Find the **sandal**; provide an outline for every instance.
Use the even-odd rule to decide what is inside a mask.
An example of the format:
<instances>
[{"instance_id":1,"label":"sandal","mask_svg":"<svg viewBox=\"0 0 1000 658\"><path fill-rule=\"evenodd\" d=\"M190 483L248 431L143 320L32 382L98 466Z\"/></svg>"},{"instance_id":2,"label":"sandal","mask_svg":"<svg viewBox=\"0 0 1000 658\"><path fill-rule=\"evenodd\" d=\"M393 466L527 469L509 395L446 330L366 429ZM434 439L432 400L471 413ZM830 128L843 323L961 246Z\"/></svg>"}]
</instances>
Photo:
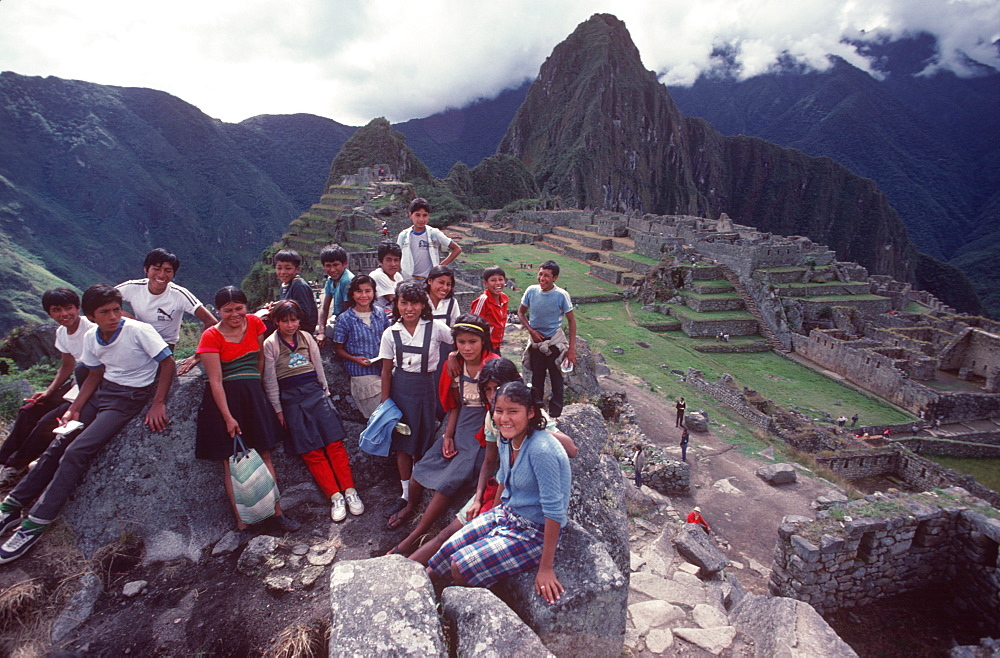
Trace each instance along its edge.
<instances>
[{"instance_id":1,"label":"sandal","mask_svg":"<svg viewBox=\"0 0 1000 658\"><path fill-rule=\"evenodd\" d=\"M399 545L396 545L385 554L387 555L400 555L404 557L408 557L412 551L404 551L400 550Z\"/></svg>"},{"instance_id":2,"label":"sandal","mask_svg":"<svg viewBox=\"0 0 1000 658\"><path fill-rule=\"evenodd\" d=\"M384 515L386 518L390 518L399 511L406 507L408 503L406 500L400 497L396 499L396 500L390 507L385 510Z\"/></svg>"},{"instance_id":3,"label":"sandal","mask_svg":"<svg viewBox=\"0 0 1000 658\"><path fill-rule=\"evenodd\" d=\"M415 511L411 510L409 514L400 514L404 510L399 510L390 517L387 523L387 529L396 529L415 516Z\"/></svg>"}]
</instances>

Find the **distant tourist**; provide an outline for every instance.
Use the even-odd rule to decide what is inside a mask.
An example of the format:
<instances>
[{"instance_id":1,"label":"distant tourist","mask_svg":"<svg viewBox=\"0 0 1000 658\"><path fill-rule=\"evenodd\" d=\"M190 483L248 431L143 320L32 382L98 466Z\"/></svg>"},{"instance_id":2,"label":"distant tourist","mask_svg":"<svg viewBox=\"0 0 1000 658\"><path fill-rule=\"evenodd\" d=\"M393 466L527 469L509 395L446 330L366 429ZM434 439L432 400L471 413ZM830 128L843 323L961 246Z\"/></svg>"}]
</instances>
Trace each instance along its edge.
<instances>
[{"instance_id":1,"label":"distant tourist","mask_svg":"<svg viewBox=\"0 0 1000 658\"><path fill-rule=\"evenodd\" d=\"M161 248L155 248L146 255L143 266L146 278L125 281L116 286L126 303L130 304L132 313L122 313L126 317L130 317L153 326L173 351L179 337L184 314L195 315L207 329L216 323L216 319L191 292L172 281L180 268L180 262L176 255ZM181 375L192 368L199 361L196 355L181 363L178 371Z\"/></svg>"},{"instance_id":2,"label":"distant tourist","mask_svg":"<svg viewBox=\"0 0 1000 658\"><path fill-rule=\"evenodd\" d=\"M64 400L74 384L78 387L82 385L89 371L81 362L85 335L94 325L86 316L80 314L80 299L75 291L62 287L46 291L42 296L42 305L46 312L58 325L55 334L55 346L61 356L60 366L47 389L32 394L18 411L14 422L10 427L7 437L0 449L0 486L7 486L15 483L31 462L38 458L55 438L53 432L59 425L59 420L69 407L71 402Z\"/></svg>"},{"instance_id":3,"label":"distant tourist","mask_svg":"<svg viewBox=\"0 0 1000 658\"><path fill-rule=\"evenodd\" d=\"M684 418L686 410L686 403L684 397L680 397L675 404L676 414L675 423L675 427L684 427Z\"/></svg>"},{"instance_id":4,"label":"distant tourist","mask_svg":"<svg viewBox=\"0 0 1000 658\"><path fill-rule=\"evenodd\" d=\"M697 524L702 526L706 533L712 533L709 526L701 513L700 507L696 507L687 515L686 522L690 524Z\"/></svg>"},{"instance_id":5,"label":"distant tourist","mask_svg":"<svg viewBox=\"0 0 1000 658\"><path fill-rule=\"evenodd\" d=\"M368 274L376 284L376 298L374 302L375 308L382 310L388 314L392 307L396 286L405 279L400 272L400 263L402 255L402 251L399 245L390 241L384 241L377 246L377 258L380 266Z\"/></svg>"},{"instance_id":6,"label":"distant tourist","mask_svg":"<svg viewBox=\"0 0 1000 658\"><path fill-rule=\"evenodd\" d=\"M837 425L842 428L846 426L847 420L848 420L846 416L842 415L837 419Z\"/></svg>"},{"instance_id":7,"label":"distant tourist","mask_svg":"<svg viewBox=\"0 0 1000 658\"><path fill-rule=\"evenodd\" d=\"M635 486L640 489L643 485L643 480L642 473L646 464L646 456L641 444L637 443L634 446L634 450L631 459L634 471Z\"/></svg>"},{"instance_id":8,"label":"distant tourist","mask_svg":"<svg viewBox=\"0 0 1000 658\"><path fill-rule=\"evenodd\" d=\"M680 444L681 451L682 455L682 461L686 462L686 454L690 439L690 436L687 428L683 428L681 435Z\"/></svg>"},{"instance_id":9,"label":"distant tourist","mask_svg":"<svg viewBox=\"0 0 1000 658\"><path fill-rule=\"evenodd\" d=\"M550 379L551 395L549 403L549 415L554 418L561 416L564 400L564 386L562 363L567 362L575 366L577 361L575 349L576 322L570 295L563 289L555 285L560 273L560 266L554 260L547 260L540 265L537 276L538 284L527 287L517 313L522 325L529 332L530 340L524 355L532 374L531 389L537 403L541 404L544 394L546 374ZM562 321L565 316L568 323L568 332L562 332Z\"/></svg>"},{"instance_id":10,"label":"distant tourist","mask_svg":"<svg viewBox=\"0 0 1000 658\"><path fill-rule=\"evenodd\" d=\"M461 246L438 229L427 225L430 218L430 206L424 198L415 198L409 205L408 212L412 226L400 232L396 241L402 250L401 270L404 278L412 278L423 281L432 268L439 265L449 265L462 251ZM444 260L440 260L440 247L445 247L451 250Z\"/></svg>"},{"instance_id":11,"label":"distant tourist","mask_svg":"<svg viewBox=\"0 0 1000 658\"><path fill-rule=\"evenodd\" d=\"M299 454L326 499L331 501L331 516L333 521L340 522L346 518L348 509L353 516L362 514L365 508L356 490L347 451L344 445L345 431L331 399L317 344L311 335L299 329L301 310L295 302L286 299L272 307L271 317L278 329L263 342L264 367L263 378L264 388L281 425L285 428L284 445L286 454Z\"/></svg>"},{"instance_id":12,"label":"distant tourist","mask_svg":"<svg viewBox=\"0 0 1000 658\"><path fill-rule=\"evenodd\" d=\"M329 320L336 317L344 311L348 305L348 288L355 275L347 268L348 258L347 252L339 244L331 244L323 249L320 253L320 262L327 276L323 289L323 294L319 314L317 331L315 337L318 345L323 346L327 337L327 330L332 334L332 329L327 327Z\"/></svg>"},{"instance_id":13,"label":"distant tourist","mask_svg":"<svg viewBox=\"0 0 1000 658\"><path fill-rule=\"evenodd\" d=\"M855 427L859 419L858 413L854 413L851 418L851 423L850 427Z\"/></svg>"},{"instance_id":14,"label":"distant tourist","mask_svg":"<svg viewBox=\"0 0 1000 658\"><path fill-rule=\"evenodd\" d=\"M56 518L86 473L93 458L122 428L152 400L144 421L153 432L163 431L168 423L165 403L175 372L175 363L167 343L150 325L122 316L122 295L117 289L106 285L95 285L85 291L82 301L82 311L96 326L85 333L81 361L91 371L76 397L60 420L68 430L48 446L36 465L0 504L0 535L19 525L16 532L0 548L0 563L10 562L24 555ZM75 420L78 429L70 429Z\"/></svg>"},{"instance_id":15,"label":"distant tourist","mask_svg":"<svg viewBox=\"0 0 1000 658\"><path fill-rule=\"evenodd\" d=\"M471 305L470 312L482 318L488 322L491 328L490 335L491 343L489 347L492 352L499 354L507 323L509 298L503 291L507 278L503 269L498 266L491 266L484 270L482 276L484 291Z\"/></svg>"}]
</instances>

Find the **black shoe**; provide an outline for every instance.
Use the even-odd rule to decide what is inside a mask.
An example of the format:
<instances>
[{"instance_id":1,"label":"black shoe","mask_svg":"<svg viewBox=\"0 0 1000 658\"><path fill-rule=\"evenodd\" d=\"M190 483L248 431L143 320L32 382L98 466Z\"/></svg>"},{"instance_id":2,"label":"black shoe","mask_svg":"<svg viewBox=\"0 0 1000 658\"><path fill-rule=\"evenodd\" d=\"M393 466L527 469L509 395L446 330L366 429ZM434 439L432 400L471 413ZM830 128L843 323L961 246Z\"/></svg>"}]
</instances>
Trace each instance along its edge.
<instances>
[{"instance_id":1,"label":"black shoe","mask_svg":"<svg viewBox=\"0 0 1000 658\"><path fill-rule=\"evenodd\" d=\"M384 517L389 518L394 514L399 511L403 509L408 503L406 500L400 497L388 508L384 512Z\"/></svg>"},{"instance_id":2,"label":"black shoe","mask_svg":"<svg viewBox=\"0 0 1000 658\"><path fill-rule=\"evenodd\" d=\"M301 524L283 514L272 518L272 526L279 531L284 533L291 532L295 532L301 529Z\"/></svg>"},{"instance_id":3,"label":"black shoe","mask_svg":"<svg viewBox=\"0 0 1000 658\"><path fill-rule=\"evenodd\" d=\"M0 536L7 533L10 530L20 525L22 519L20 510L15 511L0 512Z\"/></svg>"}]
</instances>

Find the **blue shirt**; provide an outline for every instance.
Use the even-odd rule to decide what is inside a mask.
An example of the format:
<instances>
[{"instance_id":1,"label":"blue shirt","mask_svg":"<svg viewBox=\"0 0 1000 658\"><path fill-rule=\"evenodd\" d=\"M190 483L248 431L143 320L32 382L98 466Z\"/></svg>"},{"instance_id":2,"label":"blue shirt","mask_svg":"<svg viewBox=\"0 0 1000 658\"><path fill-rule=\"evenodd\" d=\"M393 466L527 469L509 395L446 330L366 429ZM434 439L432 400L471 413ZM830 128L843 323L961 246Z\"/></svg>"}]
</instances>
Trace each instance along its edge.
<instances>
[{"instance_id":1,"label":"blue shirt","mask_svg":"<svg viewBox=\"0 0 1000 658\"><path fill-rule=\"evenodd\" d=\"M327 278L324 285L324 295L331 297L330 313L335 316L341 314L344 310L344 304L347 300L347 293L348 287L354 275L350 270L346 269L342 272L340 279L335 283L331 277Z\"/></svg>"},{"instance_id":2,"label":"blue shirt","mask_svg":"<svg viewBox=\"0 0 1000 658\"><path fill-rule=\"evenodd\" d=\"M555 286L549 292L543 292L538 284L527 287L520 303L530 310L529 319L531 328L539 332L546 338L551 338L561 326L563 316L574 309L569 294L563 289Z\"/></svg>"},{"instance_id":3,"label":"blue shirt","mask_svg":"<svg viewBox=\"0 0 1000 658\"><path fill-rule=\"evenodd\" d=\"M534 522L544 525L546 519L552 519L564 527L567 522L572 479L569 459L560 443L547 430L537 430L522 443L520 453L512 468L510 464L511 444L504 441L498 443L500 463L497 479L504 487L501 500L518 514Z\"/></svg>"},{"instance_id":4,"label":"blue shirt","mask_svg":"<svg viewBox=\"0 0 1000 658\"><path fill-rule=\"evenodd\" d=\"M367 326L355 313L356 308L352 307L338 315L334 330L333 342L343 343L347 352L353 356L363 357L375 360L378 356L382 334L390 324L390 319L381 309L373 308L371 315L371 327ZM345 360L343 364L345 371L352 377L368 375L380 375L382 371L381 363L376 361L372 366L366 367L352 361Z\"/></svg>"}]
</instances>

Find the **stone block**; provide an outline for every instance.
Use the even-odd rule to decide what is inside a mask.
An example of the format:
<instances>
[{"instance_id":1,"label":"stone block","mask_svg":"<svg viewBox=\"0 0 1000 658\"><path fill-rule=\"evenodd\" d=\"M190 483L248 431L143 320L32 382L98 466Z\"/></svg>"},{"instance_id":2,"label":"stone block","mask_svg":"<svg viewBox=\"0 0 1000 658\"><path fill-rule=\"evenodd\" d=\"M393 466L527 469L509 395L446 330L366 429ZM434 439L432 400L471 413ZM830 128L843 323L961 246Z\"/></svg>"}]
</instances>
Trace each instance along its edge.
<instances>
[{"instance_id":1,"label":"stone block","mask_svg":"<svg viewBox=\"0 0 1000 658\"><path fill-rule=\"evenodd\" d=\"M796 482L796 470L791 464L783 463L777 464L767 464L757 469L755 472L758 477L772 485L777 485L788 484Z\"/></svg>"},{"instance_id":2,"label":"stone block","mask_svg":"<svg viewBox=\"0 0 1000 658\"><path fill-rule=\"evenodd\" d=\"M673 540L674 545L678 552L690 562L700 567L702 575L717 573L726 567L729 559L716 547L700 525L694 524L685 524L679 528Z\"/></svg>"},{"instance_id":3,"label":"stone block","mask_svg":"<svg viewBox=\"0 0 1000 658\"><path fill-rule=\"evenodd\" d=\"M478 588L448 587L443 592L441 598L443 614L450 624L453 635L452 645L457 657L472 656L495 657L510 656L552 656L538 637L508 606L487 589Z\"/></svg>"},{"instance_id":4,"label":"stone block","mask_svg":"<svg viewBox=\"0 0 1000 658\"><path fill-rule=\"evenodd\" d=\"M433 587L422 566L400 556L393 555L365 560L344 561L334 565L330 579L331 617L329 656L383 655L412 656L446 655L447 651L437 613Z\"/></svg>"},{"instance_id":5,"label":"stone block","mask_svg":"<svg viewBox=\"0 0 1000 658\"><path fill-rule=\"evenodd\" d=\"M684 421L685 426L690 432L704 433L708 432L708 420L706 416L700 412L691 412L686 414Z\"/></svg>"},{"instance_id":6,"label":"stone block","mask_svg":"<svg viewBox=\"0 0 1000 658\"><path fill-rule=\"evenodd\" d=\"M558 655L618 655L623 647L629 583L627 572L620 570L602 543L572 520L563 530L554 566L556 575L566 591L557 603L550 605L535 593L534 582L536 570L532 569L500 582L493 589L538 635L549 650Z\"/></svg>"},{"instance_id":7,"label":"stone block","mask_svg":"<svg viewBox=\"0 0 1000 658\"><path fill-rule=\"evenodd\" d=\"M837 657L857 657L856 652L840 638L812 606L805 602L783 597L769 597L747 594L732 610L729 617L733 625L739 632L753 640L756 655L767 656L785 655Z\"/></svg>"},{"instance_id":8,"label":"stone block","mask_svg":"<svg viewBox=\"0 0 1000 658\"><path fill-rule=\"evenodd\" d=\"M819 548L804 538L800 535L793 535L790 540L792 549L803 561L811 563L819 561L820 553Z\"/></svg>"}]
</instances>

